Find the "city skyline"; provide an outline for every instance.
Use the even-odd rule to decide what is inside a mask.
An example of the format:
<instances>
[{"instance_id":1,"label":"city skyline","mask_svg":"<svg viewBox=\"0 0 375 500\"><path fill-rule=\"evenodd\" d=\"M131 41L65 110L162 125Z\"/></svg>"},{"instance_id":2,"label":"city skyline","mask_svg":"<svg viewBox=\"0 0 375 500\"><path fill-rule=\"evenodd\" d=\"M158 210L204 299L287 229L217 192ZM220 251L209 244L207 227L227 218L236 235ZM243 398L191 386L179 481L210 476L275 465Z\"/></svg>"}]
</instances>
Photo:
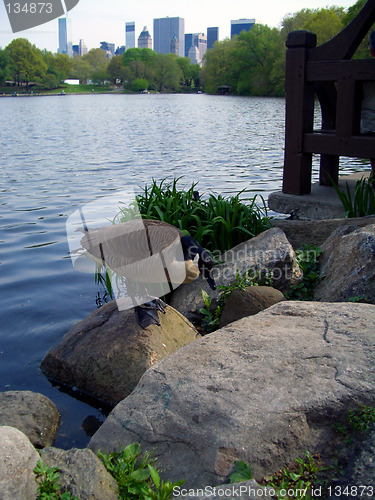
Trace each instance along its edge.
<instances>
[{"instance_id":1,"label":"city skyline","mask_svg":"<svg viewBox=\"0 0 375 500\"><path fill-rule=\"evenodd\" d=\"M99 47L102 40L114 43L116 47L125 45L125 22L135 22L135 36L137 40L144 26L148 26L152 38L154 39L153 28L153 22L154 18L173 17L180 17L185 19L185 33L207 33L207 27L217 26L219 30L219 40L230 38L231 20L243 18L256 18L261 24L265 24L271 27L278 27L285 15L294 13L304 8L322 8L327 6L327 0L269 0L267 4L259 2L251 6L247 0L232 0L229 7L227 2L216 0L214 9L212 3L207 0L192 0L187 4L176 5L172 0L163 0L156 2L149 0L141 0L132 6L126 5L120 0L107 0L105 7L96 0L80 0L76 7L68 13L72 23L72 38L73 44L77 44L80 39L84 40L88 50ZM32 29L16 33L12 33L3 2L0 2L0 48L4 48L14 39L22 37L27 39L41 49L46 49L55 53L58 48L58 26L57 19ZM340 0L331 3L347 8L354 4L354 0Z\"/></svg>"}]
</instances>

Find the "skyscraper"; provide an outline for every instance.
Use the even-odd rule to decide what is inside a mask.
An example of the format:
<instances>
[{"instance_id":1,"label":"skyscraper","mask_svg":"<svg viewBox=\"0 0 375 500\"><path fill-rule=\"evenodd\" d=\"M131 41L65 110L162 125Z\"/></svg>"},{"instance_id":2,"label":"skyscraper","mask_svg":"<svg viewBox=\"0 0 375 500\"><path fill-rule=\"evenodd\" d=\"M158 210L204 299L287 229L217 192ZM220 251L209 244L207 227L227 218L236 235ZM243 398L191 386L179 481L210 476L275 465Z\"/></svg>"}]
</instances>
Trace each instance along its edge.
<instances>
[{"instance_id":1,"label":"skyscraper","mask_svg":"<svg viewBox=\"0 0 375 500\"><path fill-rule=\"evenodd\" d=\"M148 48L152 49L152 39L150 34L146 26L145 26L138 39L138 47L141 48Z\"/></svg>"},{"instance_id":2,"label":"skyscraper","mask_svg":"<svg viewBox=\"0 0 375 500\"><path fill-rule=\"evenodd\" d=\"M233 36L238 35L243 31L250 31L253 26L258 22L256 19L240 19L238 20L231 20L231 38L233 38Z\"/></svg>"},{"instance_id":3,"label":"skyscraper","mask_svg":"<svg viewBox=\"0 0 375 500\"><path fill-rule=\"evenodd\" d=\"M125 44L127 49L131 48L135 48L135 22L127 22L125 25L126 37Z\"/></svg>"},{"instance_id":4,"label":"skyscraper","mask_svg":"<svg viewBox=\"0 0 375 500\"><path fill-rule=\"evenodd\" d=\"M62 54L67 54L71 57L73 57L72 41L71 32L71 21L68 17L58 18L59 43L58 52Z\"/></svg>"},{"instance_id":5,"label":"skyscraper","mask_svg":"<svg viewBox=\"0 0 375 500\"><path fill-rule=\"evenodd\" d=\"M185 34L185 57L189 57L189 50L193 45L193 34L191 33L187 34Z\"/></svg>"},{"instance_id":6,"label":"skyscraper","mask_svg":"<svg viewBox=\"0 0 375 500\"><path fill-rule=\"evenodd\" d=\"M209 49L213 47L216 41L218 41L219 37L219 28L217 27L211 27L207 28L207 49Z\"/></svg>"},{"instance_id":7,"label":"skyscraper","mask_svg":"<svg viewBox=\"0 0 375 500\"><path fill-rule=\"evenodd\" d=\"M80 39L79 46L79 55L82 56L86 54L87 54L88 50L87 47L84 42L83 39Z\"/></svg>"},{"instance_id":8,"label":"skyscraper","mask_svg":"<svg viewBox=\"0 0 375 500\"><path fill-rule=\"evenodd\" d=\"M184 19L179 17L170 18L164 18L154 19L154 50L159 53L168 54L171 50L171 43L175 35L178 44L178 55L182 57L185 55L184 25ZM173 46L175 46L174 42Z\"/></svg>"},{"instance_id":9,"label":"skyscraper","mask_svg":"<svg viewBox=\"0 0 375 500\"><path fill-rule=\"evenodd\" d=\"M207 36L203 33L197 33L193 34L185 34L185 57L189 57L191 60L190 53L190 48L195 46L198 50L198 54L196 58L195 54L193 54L194 59L198 58L197 59L200 64L207 49Z\"/></svg>"}]
</instances>

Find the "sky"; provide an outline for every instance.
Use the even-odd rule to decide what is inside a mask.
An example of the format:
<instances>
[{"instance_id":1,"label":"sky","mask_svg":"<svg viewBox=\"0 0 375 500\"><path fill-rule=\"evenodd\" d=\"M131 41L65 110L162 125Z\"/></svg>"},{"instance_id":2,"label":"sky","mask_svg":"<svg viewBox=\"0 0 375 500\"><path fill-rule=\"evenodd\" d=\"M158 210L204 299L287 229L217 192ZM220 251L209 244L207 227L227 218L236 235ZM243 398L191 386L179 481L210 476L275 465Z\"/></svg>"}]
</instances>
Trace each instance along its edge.
<instances>
[{"instance_id":1,"label":"sky","mask_svg":"<svg viewBox=\"0 0 375 500\"><path fill-rule=\"evenodd\" d=\"M273 27L279 27L282 20L286 15L296 12L304 8L322 8L333 5L337 5L346 8L352 6L357 0L228 0L191 0L187 1L165 0L136 0L132 2L125 0L79 0L79 2L69 13L72 29L72 43L77 45L82 38L89 50L100 46L100 42L104 41L113 43L117 46L125 45L125 22L135 22L136 40L145 25L153 38L153 19L164 17L181 17L185 19L185 33L207 32L207 27L219 26L219 40L230 37L230 20L245 18L255 19L261 23ZM57 19L32 29L16 33L12 32L5 7L6 1L0 3L0 48L5 48L13 39L22 37L26 38L40 49L46 49L52 52L56 52L58 47L58 23ZM18 0L22 5L28 0Z\"/></svg>"}]
</instances>

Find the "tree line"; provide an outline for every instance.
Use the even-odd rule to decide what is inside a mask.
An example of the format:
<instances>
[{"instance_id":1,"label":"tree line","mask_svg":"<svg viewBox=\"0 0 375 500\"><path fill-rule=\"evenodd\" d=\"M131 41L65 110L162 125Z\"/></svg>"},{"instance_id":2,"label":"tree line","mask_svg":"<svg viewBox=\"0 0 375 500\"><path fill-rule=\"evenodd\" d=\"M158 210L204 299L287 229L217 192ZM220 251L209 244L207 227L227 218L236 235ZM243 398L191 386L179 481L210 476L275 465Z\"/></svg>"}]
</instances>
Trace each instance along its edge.
<instances>
[{"instance_id":1,"label":"tree line","mask_svg":"<svg viewBox=\"0 0 375 500\"><path fill-rule=\"evenodd\" d=\"M150 49L129 49L123 54L107 59L105 52L100 49L92 49L86 55L72 59L65 54L54 54L48 51L39 49L23 38L15 39L6 47L0 50L0 86L10 80L17 86L24 84L27 88L31 81L43 90L58 88L65 79L70 78L78 79L82 82L102 83L109 81L114 84L123 85L124 89L138 92L143 90L168 91L196 91L202 89L208 93L215 94L223 91L237 95L282 96L284 92L286 40L289 32L302 29L316 33L318 44L324 43L335 35L347 25L365 4L367 0L359 0L347 10L342 7L330 7L319 9L303 9L293 14L287 15L282 21L279 29L260 24L255 25L248 33L244 31L238 36L218 42L205 54L202 67L197 64L191 64L190 59L172 54L160 54ZM368 57L367 41L364 39L355 56L361 58Z\"/></svg>"}]
</instances>

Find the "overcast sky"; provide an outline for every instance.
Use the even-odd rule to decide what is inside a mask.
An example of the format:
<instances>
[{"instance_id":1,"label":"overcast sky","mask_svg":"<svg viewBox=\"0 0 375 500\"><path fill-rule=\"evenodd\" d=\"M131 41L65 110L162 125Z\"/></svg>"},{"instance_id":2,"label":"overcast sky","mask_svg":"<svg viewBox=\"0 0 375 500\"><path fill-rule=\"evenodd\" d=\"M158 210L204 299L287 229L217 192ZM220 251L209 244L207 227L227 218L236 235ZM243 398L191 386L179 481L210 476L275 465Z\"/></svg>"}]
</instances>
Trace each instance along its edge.
<instances>
[{"instance_id":1,"label":"overcast sky","mask_svg":"<svg viewBox=\"0 0 375 500\"><path fill-rule=\"evenodd\" d=\"M79 0L78 5L71 10L69 14L72 26L72 38L73 44L78 44L79 40L83 39L89 49L98 47L101 41L115 43L116 47L125 44L125 22L135 21L136 25L136 39L146 24L153 38L153 19L161 17L181 17L185 19L185 33L200 32L206 33L207 26L219 26L219 36L221 40L230 36L230 20L242 18L255 18L261 23L273 27L278 27L284 16L298 11L304 8L321 8L330 5L337 5L347 8L354 4L356 0L340 0L336 1L318 0L192 0L187 1L165 0L135 0L131 2L126 0ZM57 51L58 45L57 20L52 21L31 30L24 31L13 34L10 25L5 8L4 3L0 1L0 47L3 48L15 38L24 37L41 49L45 48L53 52Z\"/></svg>"}]
</instances>

